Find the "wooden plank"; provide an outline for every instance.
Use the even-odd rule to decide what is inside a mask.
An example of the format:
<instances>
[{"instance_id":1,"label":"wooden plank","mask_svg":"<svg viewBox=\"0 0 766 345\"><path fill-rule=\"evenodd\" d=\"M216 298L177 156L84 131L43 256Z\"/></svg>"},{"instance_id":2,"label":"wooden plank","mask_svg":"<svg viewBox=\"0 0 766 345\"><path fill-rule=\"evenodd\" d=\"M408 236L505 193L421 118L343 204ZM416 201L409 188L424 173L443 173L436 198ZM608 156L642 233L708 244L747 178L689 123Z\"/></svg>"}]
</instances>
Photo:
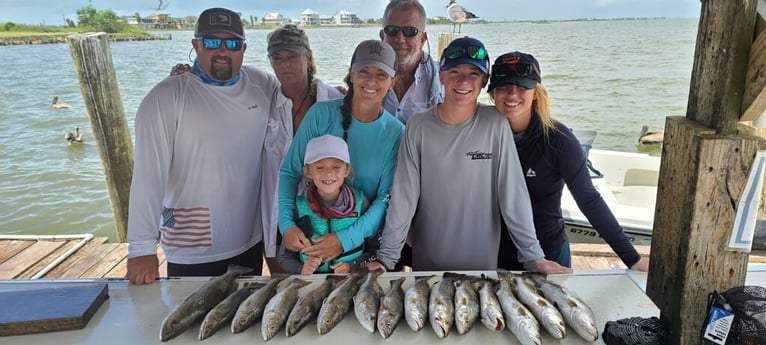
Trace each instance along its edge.
<instances>
[{"instance_id":1,"label":"wooden plank","mask_svg":"<svg viewBox=\"0 0 766 345\"><path fill-rule=\"evenodd\" d=\"M93 250L102 244L107 242L109 238L103 237L96 237L87 243L71 256L65 260L55 268L47 273L43 278L49 279L52 278L62 278L64 273L79 262L82 258L87 256L90 251Z\"/></svg>"},{"instance_id":2,"label":"wooden plank","mask_svg":"<svg viewBox=\"0 0 766 345\"><path fill-rule=\"evenodd\" d=\"M28 279L32 277L44 269L62 255L75 246L76 246L79 240L68 240L61 246L44 258L38 262L34 265L29 267L15 278L19 279Z\"/></svg>"},{"instance_id":3,"label":"wooden plank","mask_svg":"<svg viewBox=\"0 0 766 345\"><path fill-rule=\"evenodd\" d=\"M73 286L8 291L0 293L0 305L4 305L0 312L0 336L40 333L84 328L99 307L108 297L108 285L104 283L98 284L84 284Z\"/></svg>"},{"instance_id":4,"label":"wooden plank","mask_svg":"<svg viewBox=\"0 0 766 345\"><path fill-rule=\"evenodd\" d=\"M27 241L33 244L13 257L0 264L0 277L14 278L22 273L32 266L39 262L66 243L66 241Z\"/></svg>"},{"instance_id":5,"label":"wooden plank","mask_svg":"<svg viewBox=\"0 0 766 345\"><path fill-rule=\"evenodd\" d=\"M61 278L85 278L84 274L89 270L95 266L107 256L113 249L113 248L104 243L100 245L93 247L68 268L61 273Z\"/></svg>"},{"instance_id":6,"label":"wooden plank","mask_svg":"<svg viewBox=\"0 0 766 345\"><path fill-rule=\"evenodd\" d=\"M766 31L759 34L754 41L751 47L747 69L741 108L743 113L739 121L755 121L766 109Z\"/></svg>"},{"instance_id":7,"label":"wooden plank","mask_svg":"<svg viewBox=\"0 0 766 345\"><path fill-rule=\"evenodd\" d=\"M103 277L120 263L127 255L127 247L123 246L119 243L106 243L102 245L102 247L108 248L108 253L99 260L89 269L84 272L79 276L82 278L98 278Z\"/></svg>"},{"instance_id":8,"label":"wooden plank","mask_svg":"<svg viewBox=\"0 0 766 345\"><path fill-rule=\"evenodd\" d=\"M671 337L668 344L688 344L698 340L700 329L707 306L707 294L714 290L723 291L735 286L744 285L748 254L726 250L735 212L735 207L740 197L755 154L759 147L766 148L766 140L754 137L712 135L714 131L685 118L669 117L666 122L665 136L652 243L650 268L648 273L647 294L660 309L663 321L671 327Z\"/></svg>"},{"instance_id":9,"label":"wooden plank","mask_svg":"<svg viewBox=\"0 0 766 345\"><path fill-rule=\"evenodd\" d=\"M707 0L702 2L700 21L697 35L693 69L690 84L690 90L686 116L701 124L717 130L723 134L734 134L741 114L742 98L745 85L750 48L752 44L756 14L756 1Z\"/></svg>"},{"instance_id":10,"label":"wooden plank","mask_svg":"<svg viewBox=\"0 0 766 345\"><path fill-rule=\"evenodd\" d=\"M2 240L0 243L0 264L6 261L20 252L32 245L32 241L12 240Z\"/></svg>"}]
</instances>

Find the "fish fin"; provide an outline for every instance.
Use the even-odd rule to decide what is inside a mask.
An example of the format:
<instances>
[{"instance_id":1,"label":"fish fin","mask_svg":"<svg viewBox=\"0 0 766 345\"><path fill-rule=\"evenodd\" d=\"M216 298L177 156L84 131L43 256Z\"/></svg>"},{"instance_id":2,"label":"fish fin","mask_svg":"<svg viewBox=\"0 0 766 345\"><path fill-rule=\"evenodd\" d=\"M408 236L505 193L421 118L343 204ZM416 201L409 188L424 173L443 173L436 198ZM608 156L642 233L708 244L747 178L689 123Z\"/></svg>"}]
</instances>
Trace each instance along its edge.
<instances>
[{"instance_id":1,"label":"fish fin","mask_svg":"<svg viewBox=\"0 0 766 345\"><path fill-rule=\"evenodd\" d=\"M246 273L250 273L250 272L254 271L253 268L235 264L229 264L227 268L227 273L235 273L238 275L242 275Z\"/></svg>"},{"instance_id":2,"label":"fish fin","mask_svg":"<svg viewBox=\"0 0 766 345\"><path fill-rule=\"evenodd\" d=\"M391 289L392 288L397 284L401 285L406 279L406 277L399 277L401 278L391 280L389 281Z\"/></svg>"}]
</instances>

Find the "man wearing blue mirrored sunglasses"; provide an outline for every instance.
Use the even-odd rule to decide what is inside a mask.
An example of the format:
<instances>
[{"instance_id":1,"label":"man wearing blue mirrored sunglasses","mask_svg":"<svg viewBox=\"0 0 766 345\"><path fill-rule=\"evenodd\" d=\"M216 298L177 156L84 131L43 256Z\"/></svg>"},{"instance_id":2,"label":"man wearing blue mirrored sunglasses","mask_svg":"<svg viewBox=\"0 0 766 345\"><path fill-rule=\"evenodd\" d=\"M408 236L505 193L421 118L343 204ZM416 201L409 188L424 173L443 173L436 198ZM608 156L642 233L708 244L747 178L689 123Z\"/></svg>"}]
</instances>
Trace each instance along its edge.
<instances>
[{"instance_id":1,"label":"man wearing blue mirrored sunglasses","mask_svg":"<svg viewBox=\"0 0 766 345\"><path fill-rule=\"evenodd\" d=\"M225 8L211 8L202 12L195 28L195 37L191 42L197 56L193 65L194 72L168 77L153 88L140 104L135 120L135 150L127 235L129 243L127 278L134 284L151 284L159 275L157 249L158 242L166 255L168 276L216 276L225 273L230 263L252 268L255 275L261 275L264 239L276 230L276 189L262 186L276 186L282 153L277 150L278 142L289 142L292 134L280 129L291 121L289 114L275 109L288 101L280 92L277 78L254 68L241 66L246 49L244 29L239 14Z\"/></svg>"}]
</instances>

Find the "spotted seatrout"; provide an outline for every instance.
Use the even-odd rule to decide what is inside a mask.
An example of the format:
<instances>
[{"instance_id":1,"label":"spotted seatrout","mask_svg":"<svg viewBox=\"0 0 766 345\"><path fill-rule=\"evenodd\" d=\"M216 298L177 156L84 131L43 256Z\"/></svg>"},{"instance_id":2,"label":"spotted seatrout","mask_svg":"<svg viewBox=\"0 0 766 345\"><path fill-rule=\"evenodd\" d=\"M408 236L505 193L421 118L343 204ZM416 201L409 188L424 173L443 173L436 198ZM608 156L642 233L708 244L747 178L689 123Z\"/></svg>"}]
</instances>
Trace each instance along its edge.
<instances>
[{"instance_id":1,"label":"spotted seatrout","mask_svg":"<svg viewBox=\"0 0 766 345\"><path fill-rule=\"evenodd\" d=\"M509 272L498 272L499 282L495 287L495 293L502 308L504 314L507 327L516 337L522 345L542 345L539 323L528 309L515 297L511 287L511 277Z\"/></svg>"},{"instance_id":2,"label":"spotted seatrout","mask_svg":"<svg viewBox=\"0 0 766 345\"><path fill-rule=\"evenodd\" d=\"M419 331L424 327L428 314L428 305L431 288L429 284L429 280L436 276L424 276L415 278L415 283L409 288L406 290L404 303L405 319L410 328L414 331Z\"/></svg>"},{"instance_id":3,"label":"spotted seatrout","mask_svg":"<svg viewBox=\"0 0 766 345\"><path fill-rule=\"evenodd\" d=\"M375 332L378 311L380 304L380 300L383 295L383 289L376 279L384 272L383 268L379 270L368 272L363 282L359 288L353 299L354 303L354 312L357 319L364 329L371 333Z\"/></svg>"},{"instance_id":4,"label":"spotted seatrout","mask_svg":"<svg viewBox=\"0 0 766 345\"><path fill-rule=\"evenodd\" d=\"M557 307L566 322L579 336L588 341L592 342L598 340L599 335L595 316L590 308L583 300L562 286L545 278L543 275L529 275L528 277L534 282L535 286L542 294L547 299Z\"/></svg>"},{"instance_id":5,"label":"spotted seatrout","mask_svg":"<svg viewBox=\"0 0 766 345\"><path fill-rule=\"evenodd\" d=\"M334 289L323 303L320 309L317 319L317 329L320 335L326 334L339 323L348 312L351 306L353 297L357 290L361 279L364 275L360 273L350 273L347 278Z\"/></svg>"},{"instance_id":6,"label":"spotted seatrout","mask_svg":"<svg viewBox=\"0 0 766 345\"><path fill-rule=\"evenodd\" d=\"M462 335L468 332L478 318L480 311L479 298L477 293L478 285L478 277L462 276L458 281L455 293L455 324L458 334Z\"/></svg>"},{"instance_id":7,"label":"spotted seatrout","mask_svg":"<svg viewBox=\"0 0 766 345\"><path fill-rule=\"evenodd\" d=\"M403 300L404 296L404 292L402 288L402 284L406 280L405 276L398 279L392 280L390 282L390 289L381 300L377 318L377 327L379 332L384 339L389 337L394 331L402 317L404 312Z\"/></svg>"},{"instance_id":8,"label":"spotted seatrout","mask_svg":"<svg viewBox=\"0 0 766 345\"><path fill-rule=\"evenodd\" d=\"M566 328L565 323L561 314L550 302L538 294L532 282L520 275L513 275L511 279L511 287L518 298L532 313L545 330L552 336L557 339L563 339L566 335Z\"/></svg>"},{"instance_id":9,"label":"spotted seatrout","mask_svg":"<svg viewBox=\"0 0 766 345\"><path fill-rule=\"evenodd\" d=\"M233 318L231 325L231 329L232 333L238 333L243 331L255 322L262 317L265 306L276 293L279 283L289 275L273 275L267 284L253 293L240 304Z\"/></svg>"},{"instance_id":10,"label":"spotted seatrout","mask_svg":"<svg viewBox=\"0 0 766 345\"><path fill-rule=\"evenodd\" d=\"M345 276L328 275L325 281L315 288L299 298L292 309L287 319L285 327L286 331L286 336L290 337L297 333L300 329L317 316L323 302L328 296L338 282Z\"/></svg>"},{"instance_id":11,"label":"spotted seatrout","mask_svg":"<svg viewBox=\"0 0 766 345\"><path fill-rule=\"evenodd\" d=\"M502 332L505 328L505 321L500 303L497 298L492 280L485 278L480 281L479 293L480 315L482 324L489 329L496 332Z\"/></svg>"},{"instance_id":12,"label":"spotted seatrout","mask_svg":"<svg viewBox=\"0 0 766 345\"><path fill-rule=\"evenodd\" d=\"M207 313L201 324L198 336L198 340L203 340L211 336L219 329L232 319L233 316L240 304L254 291L264 286L266 283L259 283L255 284L247 285L232 293Z\"/></svg>"},{"instance_id":13,"label":"spotted seatrout","mask_svg":"<svg viewBox=\"0 0 766 345\"><path fill-rule=\"evenodd\" d=\"M447 272L443 276L441 280L433 285L430 292L428 313L430 323L437 337L442 338L448 336L454 320L455 310L454 305L455 289L455 278Z\"/></svg>"},{"instance_id":14,"label":"spotted seatrout","mask_svg":"<svg viewBox=\"0 0 766 345\"><path fill-rule=\"evenodd\" d=\"M252 271L251 268L233 265L231 265L225 274L211 279L177 304L165 318L162 323L160 334L160 340L164 342L182 333L200 318L204 316L214 307L220 302L237 289L236 278L245 273Z\"/></svg>"},{"instance_id":15,"label":"spotted seatrout","mask_svg":"<svg viewBox=\"0 0 766 345\"><path fill-rule=\"evenodd\" d=\"M265 307L261 323L261 331L263 339L267 341L274 337L285 322L290 312L294 306L298 298L298 293L301 288L311 283L297 278L293 278L287 287L278 292L268 303Z\"/></svg>"}]
</instances>

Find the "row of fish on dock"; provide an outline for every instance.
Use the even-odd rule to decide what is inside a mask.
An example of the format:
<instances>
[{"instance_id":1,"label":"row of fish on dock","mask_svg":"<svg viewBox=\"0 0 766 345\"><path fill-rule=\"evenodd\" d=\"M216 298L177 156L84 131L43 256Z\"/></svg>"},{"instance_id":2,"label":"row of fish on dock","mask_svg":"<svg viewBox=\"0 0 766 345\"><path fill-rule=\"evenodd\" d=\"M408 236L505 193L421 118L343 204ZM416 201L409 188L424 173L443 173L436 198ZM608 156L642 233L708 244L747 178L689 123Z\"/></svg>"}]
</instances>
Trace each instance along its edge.
<instances>
[{"instance_id":1,"label":"row of fish on dock","mask_svg":"<svg viewBox=\"0 0 766 345\"><path fill-rule=\"evenodd\" d=\"M403 317L412 331L420 331L429 323L439 339L448 336L453 326L460 335L467 333L477 320L492 331L501 332L507 327L520 343L526 345L541 345L541 328L554 338L561 339L566 336L567 324L582 338L592 342L598 340L598 330L592 310L580 299L565 288L539 275L497 271L497 279L486 276L474 276L446 271L438 282L430 283L437 275L416 277L414 284L405 291L402 286L407 277L390 280L390 287L386 293L377 280L383 270L342 275L329 275L317 286L301 296L299 290L312 282L297 276L274 274L268 281L248 282L238 288L237 278L248 272L248 268L231 266L226 274L211 279L178 303L174 307L162 322L160 340L167 341L186 331L202 319L198 335L199 340L206 339L229 323L232 333L242 332L260 320L262 338L268 342L284 327L286 336L293 336L315 318L318 334L326 334L342 321L353 305L354 313L361 326L371 333L378 331L383 338L389 338Z\"/></svg>"}]
</instances>

